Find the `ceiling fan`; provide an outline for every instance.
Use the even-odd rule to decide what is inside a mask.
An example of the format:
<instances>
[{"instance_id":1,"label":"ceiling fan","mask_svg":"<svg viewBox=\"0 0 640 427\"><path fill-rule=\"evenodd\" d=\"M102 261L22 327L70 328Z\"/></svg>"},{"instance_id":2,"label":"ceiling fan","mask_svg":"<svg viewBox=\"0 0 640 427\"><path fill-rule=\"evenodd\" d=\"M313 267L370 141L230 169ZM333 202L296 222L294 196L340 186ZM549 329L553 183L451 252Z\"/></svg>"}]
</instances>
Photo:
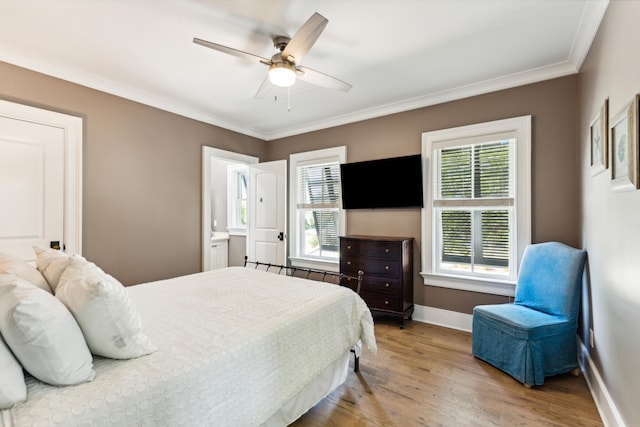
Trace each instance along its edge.
<instances>
[{"instance_id":1,"label":"ceiling fan","mask_svg":"<svg viewBox=\"0 0 640 427\"><path fill-rule=\"evenodd\" d=\"M256 93L256 99L264 94L270 83L279 87L291 87L298 79L322 87L346 92L351 89L352 85L334 77L328 75L300 65L303 58L315 43L326 26L328 22L326 18L316 12L299 28L292 38L278 35L273 37L273 43L277 51L269 60L260 56L197 38L192 39L194 43L243 59L249 59L269 66L268 75Z\"/></svg>"}]
</instances>

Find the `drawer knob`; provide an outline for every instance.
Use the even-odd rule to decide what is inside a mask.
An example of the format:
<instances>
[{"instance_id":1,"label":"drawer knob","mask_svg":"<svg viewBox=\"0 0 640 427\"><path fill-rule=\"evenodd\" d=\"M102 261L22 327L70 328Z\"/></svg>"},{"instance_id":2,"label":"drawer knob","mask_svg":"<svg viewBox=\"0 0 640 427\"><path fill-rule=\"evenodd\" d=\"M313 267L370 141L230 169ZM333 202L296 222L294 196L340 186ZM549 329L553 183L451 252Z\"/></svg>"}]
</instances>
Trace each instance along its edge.
<instances>
[{"instance_id":1,"label":"drawer knob","mask_svg":"<svg viewBox=\"0 0 640 427\"><path fill-rule=\"evenodd\" d=\"M384 250L386 251L384 252L389 253L389 249L388 248Z\"/></svg>"},{"instance_id":2,"label":"drawer knob","mask_svg":"<svg viewBox=\"0 0 640 427\"><path fill-rule=\"evenodd\" d=\"M389 305L389 301L387 300L385 300L385 305Z\"/></svg>"},{"instance_id":3,"label":"drawer knob","mask_svg":"<svg viewBox=\"0 0 640 427\"><path fill-rule=\"evenodd\" d=\"M349 245L348 244L347 249L351 249L351 245Z\"/></svg>"},{"instance_id":4,"label":"drawer knob","mask_svg":"<svg viewBox=\"0 0 640 427\"><path fill-rule=\"evenodd\" d=\"M388 282L384 284L386 285L385 286L388 288L390 286Z\"/></svg>"},{"instance_id":5,"label":"drawer knob","mask_svg":"<svg viewBox=\"0 0 640 427\"><path fill-rule=\"evenodd\" d=\"M386 267L385 265L385 270L389 270L390 267L387 265Z\"/></svg>"},{"instance_id":6,"label":"drawer knob","mask_svg":"<svg viewBox=\"0 0 640 427\"><path fill-rule=\"evenodd\" d=\"M351 265L351 261L347 261L347 265Z\"/></svg>"}]
</instances>

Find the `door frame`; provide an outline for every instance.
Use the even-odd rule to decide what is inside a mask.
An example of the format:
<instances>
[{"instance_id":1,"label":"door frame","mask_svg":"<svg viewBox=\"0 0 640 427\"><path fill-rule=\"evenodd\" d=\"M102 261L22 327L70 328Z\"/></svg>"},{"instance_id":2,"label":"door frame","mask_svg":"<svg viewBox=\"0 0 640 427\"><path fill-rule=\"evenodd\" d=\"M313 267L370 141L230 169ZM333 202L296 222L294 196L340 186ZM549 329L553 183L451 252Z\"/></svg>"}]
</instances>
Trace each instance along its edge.
<instances>
[{"instance_id":1,"label":"door frame","mask_svg":"<svg viewBox=\"0 0 640 427\"><path fill-rule=\"evenodd\" d=\"M210 269L211 243L211 226L212 220L211 197L212 186L211 185L211 158L214 157L230 161L249 165L259 163L259 158L254 156L232 152L203 145L202 150L202 212L201 237L202 251L201 270L206 271Z\"/></svg>"},{"instance_id":2,"label":"door frame","mask_svg":"<svg viewBox=\"0 0 640 427\"><path fill-rule=\"evenodd\" d=\"M65 149L65 175L64 179L65 185L64 216L64 251L73 254L82 254L82 157L83 135L83 119L79 117L7 101L0 100L0 115L9 118L63 129L65 137L64 145Z\"/></svg>"}]
</instances>

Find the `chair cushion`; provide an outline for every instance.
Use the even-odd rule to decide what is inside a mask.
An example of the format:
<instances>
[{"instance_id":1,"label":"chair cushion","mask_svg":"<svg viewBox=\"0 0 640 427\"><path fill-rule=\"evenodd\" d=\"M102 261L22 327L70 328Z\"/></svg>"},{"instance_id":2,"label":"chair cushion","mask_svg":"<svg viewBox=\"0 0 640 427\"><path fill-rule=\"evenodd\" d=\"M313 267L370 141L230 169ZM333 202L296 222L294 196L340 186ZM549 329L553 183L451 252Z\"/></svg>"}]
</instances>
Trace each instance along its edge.
<instances>
[{"instance_id":1,"label":"chair cushion","mask_svg":"<svg viewBox=\"0 0 640 427\"><path fill-rule=\"evenodd\" d=\"M493 305L484 305L475 307L473 313L474 321L484 321L488 326L501 331L519 339L534 340L544 337L559 334L564 334L568 331L575 331L577 326L575 322L571 322L561 317L552 315L542 312L517 304L497 304Z\"/></svg>"}]
</instances>

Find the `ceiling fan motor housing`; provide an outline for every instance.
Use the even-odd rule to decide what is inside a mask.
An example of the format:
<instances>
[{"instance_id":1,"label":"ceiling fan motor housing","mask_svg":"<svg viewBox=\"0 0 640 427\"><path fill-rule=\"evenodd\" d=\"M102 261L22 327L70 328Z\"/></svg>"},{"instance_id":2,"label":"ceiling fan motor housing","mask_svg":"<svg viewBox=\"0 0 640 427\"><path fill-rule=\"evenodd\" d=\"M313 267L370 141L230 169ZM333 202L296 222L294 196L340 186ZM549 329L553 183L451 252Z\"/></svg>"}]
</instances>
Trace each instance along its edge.
<instances>
[{"instance_id":1,"label":"ceiling fan motor housing","mask_svg":"<svg viewBox=\"0 0 640 427\"><path fill-rule=\"evenodd\" d=\"M273 43L275 48L280 52L282 52L286 47L290 41L290 38L285 36L277 36L273 37Z\"/></svg>"}]
</instances>

